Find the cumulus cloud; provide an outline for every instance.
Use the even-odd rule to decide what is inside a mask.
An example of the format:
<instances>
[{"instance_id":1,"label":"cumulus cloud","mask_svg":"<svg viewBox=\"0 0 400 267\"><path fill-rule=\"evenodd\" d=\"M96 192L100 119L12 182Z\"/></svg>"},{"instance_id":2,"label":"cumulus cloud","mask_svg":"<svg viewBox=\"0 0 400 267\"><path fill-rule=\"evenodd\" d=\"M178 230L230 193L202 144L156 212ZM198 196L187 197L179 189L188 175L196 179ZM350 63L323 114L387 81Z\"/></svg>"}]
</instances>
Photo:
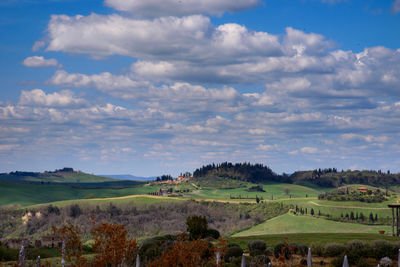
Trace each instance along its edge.
<instances>
[{"instance_id":1,"label":"cumulus cloud","mask_svg":"<svg viewBox=\"0 0 400 267\"><path fill-rule=\"evenodd\" d=\"M184 0L180 1L172 0L149 0L145 1L137 0L105 0L106 5L120 11L128 12L137 17L150 17L173 16L179 16L197 14L221 15L225 12L236 12L257 7L261 2L258 0L234 0L236 1L228 0Z\"/></svg>"},{"instance_id":2,"label":"cumulus cloud","mask_svg":"<svg viewBox=\"0 0 400 267\"><path fill-rule=\"evenodd\" d=\"M56 59L52 58L48 59L46 59L42 56L31 56L33 57L28 57L25 59L24 60L22 64L28 67L59 67L61 66Z\"/></svg>"},{"instance_id":3,"label":"cumulus cloud","mask_svg":"<svg viewBox=\"0 0 400 267\"><path fill-rule=\"evenodd\" d=\"M235 61L235 56L243 57L265 55L279 55L282 51L277 37L264 32L256 32L248 31L245 27L235 24L227 24L221 25L216 28L212 25L209 18L199 15L194 15L181 18L173 17L166 17L149 20L138 20L120 16L115 14L111 15L102 15L92 14L88 16L77 16L71 17L64 15L52 15L48 28L50 41L47 50L89 54L93 56L124 55L143 59L150 58L165 59L181 59L185 61L205 61L218 62L222 60L221 64L227 61Z\"/></svg>"},{"instance_id":4,"label":"cumulus cloud","mask_svg":"<svg viewBox=\"0 0 400 267\"><path fill-rule=\"evenodd\" d=\"M82 106L88 104L84 99L80 98L74 96L73 92L69 90L64 90L59 92L55 92L50 94L46 94L43 90L39 89L35 89L30 91L23 91L21 92L19 104L25 106L36 106L57 107L61 107Z\"/></svg>"}]
</instances>

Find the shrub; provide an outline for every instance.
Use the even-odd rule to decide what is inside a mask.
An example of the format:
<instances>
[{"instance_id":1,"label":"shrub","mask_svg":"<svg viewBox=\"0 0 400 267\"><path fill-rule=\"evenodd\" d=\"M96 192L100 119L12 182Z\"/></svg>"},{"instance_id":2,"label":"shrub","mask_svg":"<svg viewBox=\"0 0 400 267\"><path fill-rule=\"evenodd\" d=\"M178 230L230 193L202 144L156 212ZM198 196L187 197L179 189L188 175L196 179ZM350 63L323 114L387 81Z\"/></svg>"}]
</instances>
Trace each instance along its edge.
<instances>
[{"instance_id":1,"label":"shrub","mask_svg":"<svg viewBox=\"0 0 400 267\"><path fill-rule=\"evenodd\" d=\"M277 243L274 248L274 254L275 258L279 258L280 255L284 255L285 258L288 259L290 258L290 253L289 249L285 243Z\"/></svg>"},{"instance_id":2,"label":"shrub","mask_svg":"<svg viewBox=\"0 0 400 267\"><path fill-rule=\"evenodd\" d=\"M270 260L267 256L263 255L256 255L258 256L254 256L249 263L250 266L266 266L269 262L270 264Z\"/></svg>"},{"instance_id":3,"label":"shrub","mask_svg":"<svg viewBox=\"0 0 400 267\"><path fill-rule=\"evenodd\" d=\"M301 255L303 257L307 255L308 253L308 246L307 246L303 244L297 244L297 253Z\"/></svg>"},{"instance_id":4,"label":"shrub","mask_svg":"<svg viewBox=\"0 0 400 267\"><path fill-rule=\"evenodd\" d=\"M229 262L233 260L234 258L241 257L243 253L243 249L238 246L230 246L232 247L228 247L227 251L224 258L225 260L225 261Z\"/></svg>"},{"instance_id":5,"label":"shrub","mask_svg":"<svg viewBox=\"0 0 400 267\"><path fill-rule=\"evenodd\" d=\"M7 261L14 261L18 260L19 250L17 249L8 249L4 247L0 247L0 261L4 260Z\"/></svg>"},{"instance_id":6,"label":"shrub","mask_svg":"<svg viewBox=\"0 0 400 267\"><path fill-rule=\"evenodd\" d=\"M321 243L312 243L311 246L312 253L320 257L324 255L325 251L325 246Z\"/></svg>"},{"instance_id":7,"label":"shrub","mask_svg":"<svg viewBox=\"0 0 400 267\"><path fill-rule=\"evenodd\" d=\"M220 236L220 235L219 231L215 229L209 228L207 231L207 236L214 238L214 239L218 239Z\"/></svg>"},{"instance_id":8,"label":"shrub","mask_svg":"<svg viewBox=\"0 0 400 267\"><path fill-rule=\"evenodd\" d=\"M346 251L346 247L344 244L336 243L328 243L325 245L324 252L325 250L324 255L328 257L334 257L344 255L345 249Z\"/></svg>"},{"instance_id":9,"label":"shrub","mask_svg":"<svg viewBox=\"0 0 400 267\"><path fill-rule=\"evenodd\" d=\"M165 235L144 240L139 250L139 254L142 261L145 263L154 261L159 258L162 254L163 253L168 250L172 247L173 243L176 239L176 236L169 235Z\"/></svg>"},{"instance_id":10,"label":"shrub","mask_svg":"<svg viewBox=\"0 0 400 267\"><path fill-rule=\"evenodd\" d=\"M253 240L255 241L251 241L247 244L250 252L251 257L252 256L260 255L264 254L264 253L266 249L266 244L264 241L260 240Z\"/></svg>"},{"instance_id":11,"label":"shrub","mask_svg":"<svg viewBox=\"0 0 400 267\"><path fill-rule=\"evenodd\" d=\"M393 255L393 246L386 240L376 240L371 243L372 250L372 254L370 255L377 259L380 259L386 257L392 257Z\"/></svg>"},{"instance_id":12,"label":"shrub","mask_svg":"<svg viewBox=\"0 0 400 267\"><path fill-rule=\"evenodd\" d=\"M349 264L356 264L360 259L361 258L366 255L371 255L371 248L368 243L358 240L353 240L348 242L347 241L346 248L347 246L345 254L346 253L348 257Z\"/></svg>"}]
</instances>

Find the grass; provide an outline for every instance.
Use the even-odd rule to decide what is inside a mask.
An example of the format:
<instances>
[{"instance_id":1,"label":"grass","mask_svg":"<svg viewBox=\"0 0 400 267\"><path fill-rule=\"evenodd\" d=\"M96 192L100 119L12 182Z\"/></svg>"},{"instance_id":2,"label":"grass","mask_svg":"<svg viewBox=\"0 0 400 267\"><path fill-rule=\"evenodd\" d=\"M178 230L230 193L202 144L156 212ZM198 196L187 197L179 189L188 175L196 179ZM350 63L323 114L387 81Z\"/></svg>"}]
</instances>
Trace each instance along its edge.
<instances>
[{"instance_id":1,"label":"grass","mask_svg":"<svg viewBox=\"0 0 400 267\"><path fill-rule=\"evenodd\" d=\"M247 242L254 240L262 240L267 243L268 246L273 246L278 243L286 241L290 242L294 242L299 244L303 244L309 246L313 243L321 243L323 244L335 242L338 243L345 243L352 240L360 240L369 241L378 240L399 241L400 239L397 237L376 234L362 233L342 233L304 233L282 234L271 234L252 236L235 237L231 237L228 239L230 243L236 243L246 250L247 250Z\"/></svg>"},{"instance_id":2,"label":"grass","mask_svg":"<svg viewBox=\"0 0 400 267\"><path fill-rule=\"evenodd\" d=\"M379 230L385 230L388 234L392 227L388 226L362 225L362 224L338 222L310 216L293 215L288 213L284 215L273 218L251 228L247 230L234 234L233 237L253 236L258 235L279 234L310 233L378 233Z\"/></svg>"}]
</instances>

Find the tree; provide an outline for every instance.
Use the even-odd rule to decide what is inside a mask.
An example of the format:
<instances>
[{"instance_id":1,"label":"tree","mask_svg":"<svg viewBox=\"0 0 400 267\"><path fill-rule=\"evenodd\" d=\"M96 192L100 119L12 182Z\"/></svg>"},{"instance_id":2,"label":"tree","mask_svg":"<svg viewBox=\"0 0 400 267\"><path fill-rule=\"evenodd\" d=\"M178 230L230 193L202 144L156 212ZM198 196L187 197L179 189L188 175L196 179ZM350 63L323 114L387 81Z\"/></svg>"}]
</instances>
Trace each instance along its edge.
<instances>
[{"instance_id":1,"label":"tree","mask_svg":"<svg viewBox=\"0 0 400 267\"><path fill-rule=\"evenodd\" d=\"M374 222L374 217L372 213L372 211L369 216L369 220L370 222Z\"/></svg>"},{"instance_id":2,"label":"tree","mask_svg":"<svg viewBox=\"0 0 400 267\"><path fill-rule=\"evenodd\" d=\"M93 261L93 266L116 266L124 264L128 262L133 263L135 258L137 247L136 240L130 240L126 237L128 232L125 228L123 224L119 225L104 223L102 223L96 226L93 222L92 234L94 242L93 247L94 251L96 254Z\"/></svg>"},{"instance_id":3,"label":"tree","mask_svg":"<svg viewBox=\"0 0 400 267\"><path fill-rule=\"evenodd\" d=\"M188 233L189 231L190 237L194 240L200 238L204 238L207 234L208 227L208 223L205 217L206 216L199 216L195 215L193 216L189 216L186 221L187 229Z\"/></svg>"},{"instance_id":4,"label":"tree","mask_svg":"<svg viewBox=\"0 0 400 267\"><path fill-rule=\"evenodd\" d=\"M80 236L80 231L78 227L72 224L70 225L65 225L60 228L52 227L53 234L59 236L65 245L65 257L66 261L70 263L74 267L86 266L86 259L82 256L83 252L82 248L82 244ZM62 253L60 250L60 254Z\"/></svg>"}]
</instances>

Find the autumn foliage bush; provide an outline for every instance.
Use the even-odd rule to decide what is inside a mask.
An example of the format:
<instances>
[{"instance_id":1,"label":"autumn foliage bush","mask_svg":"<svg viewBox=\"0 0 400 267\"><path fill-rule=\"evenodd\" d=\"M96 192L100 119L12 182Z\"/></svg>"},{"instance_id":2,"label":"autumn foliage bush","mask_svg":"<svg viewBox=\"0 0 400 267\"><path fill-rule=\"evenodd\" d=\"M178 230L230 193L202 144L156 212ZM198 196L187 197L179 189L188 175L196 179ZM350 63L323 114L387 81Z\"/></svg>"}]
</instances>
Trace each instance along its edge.
<instances>
[{"instance_id":1,"label":"autumn foliage bush","mask_svg":"<svg viewBox=\"0 0 400 267\"><path fill-rule=\"evenodd\" d=\"M94 259L92 264L96 266L101 266L108 265L115 266L128 263L133 263L136 256L137 250L137 245L136 240L129 240L127 237L128 232L123 225L117 225L105 223L102 223L98 225L93 224L92 234L94 241L93 248L96 255Z\"/></svg>"},{"instance_id":2,"label":"autumn foliage bush","mask_svg":"<svg viewBox=\"0 0 400 267\"><path fill-rule=\"evenodd\" d=\"M179 235L177 240L175 241L170 250L163 253L160 258L153 262L148 265L150 267L163 267L178 266L187 267L210 266L216 266L216 254L218 251L221 253L222 257L225 252L226 245L226 241L220 238L218 244L214 246L206 240L197 239L192 241L190 241L188 237L183 235Z\"/></svg>"}]
</instances>

